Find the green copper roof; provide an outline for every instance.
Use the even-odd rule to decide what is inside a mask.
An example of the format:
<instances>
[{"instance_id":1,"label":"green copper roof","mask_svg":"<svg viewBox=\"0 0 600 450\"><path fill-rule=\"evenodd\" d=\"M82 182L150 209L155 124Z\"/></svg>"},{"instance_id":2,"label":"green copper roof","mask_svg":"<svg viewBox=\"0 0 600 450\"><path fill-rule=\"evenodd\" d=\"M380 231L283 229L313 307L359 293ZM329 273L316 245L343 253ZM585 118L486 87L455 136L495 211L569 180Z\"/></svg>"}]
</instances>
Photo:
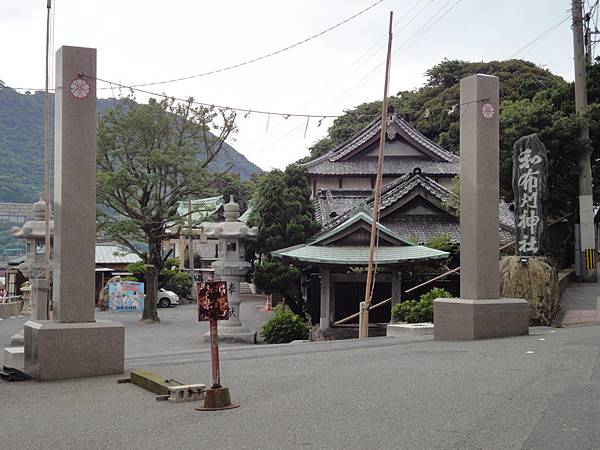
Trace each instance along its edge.
<instances>
[{"instance_id":1,"label":"green copper roof","mask_svg":"<svg viewBox=\"0 0 600 450\"><path fill-rule=\"evenodd\" d=\"M298 246L290 247L275 251L271 253L274 257L281 258L287 258L298 261L317 264L335 264L357 266L368 264L369 248L365 246L332 246L306 245L303 244ZM389 265L435 259L442 259L449 256L448 252L441 251L418 245L408 245L404 246L383 246L376 249L374 263L380 265Z\"/></svg>"}]
</instances>

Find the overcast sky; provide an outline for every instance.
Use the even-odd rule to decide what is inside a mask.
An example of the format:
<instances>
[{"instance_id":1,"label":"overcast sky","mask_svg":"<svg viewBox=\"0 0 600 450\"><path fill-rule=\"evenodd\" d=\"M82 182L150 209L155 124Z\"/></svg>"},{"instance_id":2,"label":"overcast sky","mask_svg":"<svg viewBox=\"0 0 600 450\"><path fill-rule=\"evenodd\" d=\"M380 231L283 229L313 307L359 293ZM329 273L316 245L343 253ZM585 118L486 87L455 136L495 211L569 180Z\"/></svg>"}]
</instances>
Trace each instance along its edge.
<instances>
[{"instance_id":1,"label":"overcast sky","mask_svg":"<svg viewBox=\"0 0 600 450\"><path fill-rule=\"evenodd\" d=\"M483 61L509 58L524 46L568 15L570 0L384 0L364 14L316 39L278 55L243 67L187 81L148 87L150 91L181 97L192 96L199 101L256 110L323 115L336 115L363 102L381 99L383 91L383 68L389 10L394 10L395 28L390 93L418 87L424 83L424 72L444 58ZM64 44L98 48L98 77L127 85L188 76L235 64L285 47L336 24L373 4L377 0L223 0L211 1L173 0L168 1L138 0L54 0L54 51ZM13 87L43 88L46 0L0 0L0 80ZM280 168L308 154L308 147L325 134L332 120L326 120L318 127L318 119L310 119L305 137L306 119L252 114L246 118L241 114L238 121L239 130L229 143L263 169ZM573 79L572 44L570 22L566 21L537 43L516 56L534 62L569 80ZM110 89L97 92L99 97L111 97ZM138 100L147 101L147 95L137 94Z\"/></svg>"}]
</instances>

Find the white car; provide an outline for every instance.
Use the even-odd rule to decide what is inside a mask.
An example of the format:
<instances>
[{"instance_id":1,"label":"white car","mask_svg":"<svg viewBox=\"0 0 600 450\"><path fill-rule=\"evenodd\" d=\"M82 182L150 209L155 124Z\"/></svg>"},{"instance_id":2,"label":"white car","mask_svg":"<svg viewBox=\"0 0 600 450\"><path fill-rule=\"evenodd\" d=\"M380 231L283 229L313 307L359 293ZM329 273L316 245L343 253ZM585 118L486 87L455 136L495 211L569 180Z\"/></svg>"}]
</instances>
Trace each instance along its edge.
<instances>
[{"instance_id":1,"label":"white car","mask_svg":"<svg viewBox=\"0 0 600 450\"><path fill-rule=\"evenodd\" d=\"M177 294L171 291L161 288L158 292L157 299L157 303L159 307L166 308L170 307L172 305L179 305L179 298Z\"/></svg>"}]
</instances>

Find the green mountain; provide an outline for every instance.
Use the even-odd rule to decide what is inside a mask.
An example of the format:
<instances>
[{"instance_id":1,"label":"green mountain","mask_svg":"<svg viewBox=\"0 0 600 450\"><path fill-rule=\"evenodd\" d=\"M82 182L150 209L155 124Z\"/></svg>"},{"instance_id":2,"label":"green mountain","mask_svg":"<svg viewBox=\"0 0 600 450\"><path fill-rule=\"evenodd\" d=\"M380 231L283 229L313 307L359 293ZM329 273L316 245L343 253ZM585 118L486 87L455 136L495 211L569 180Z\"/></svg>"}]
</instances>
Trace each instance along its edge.
<instances>
[{"instance_id":1,"label":"green mountain","mask_svg":"<svg viewBox=\"0 0 600 450\"><path fill-rule=\"evenodd\" d=\"M21 94L14 90L3 86L0 81L0 202L21 202L32 203L39 199L39 193L43 191L44 165L44 91ZM225 143L216 159L209 165L209 169L215 171L223 170L233 164L232 172L238 172L242 179L249 179L253 173L262 173L261 169L249 161L229 144ZM98 114L102 115L106 110L114 107L114 99L97 99ZM53 112L53 95L50 94L50 107ZM53 140L54 132L52 127L51 132L51 147Z\"/></svg>"}]
</instances>

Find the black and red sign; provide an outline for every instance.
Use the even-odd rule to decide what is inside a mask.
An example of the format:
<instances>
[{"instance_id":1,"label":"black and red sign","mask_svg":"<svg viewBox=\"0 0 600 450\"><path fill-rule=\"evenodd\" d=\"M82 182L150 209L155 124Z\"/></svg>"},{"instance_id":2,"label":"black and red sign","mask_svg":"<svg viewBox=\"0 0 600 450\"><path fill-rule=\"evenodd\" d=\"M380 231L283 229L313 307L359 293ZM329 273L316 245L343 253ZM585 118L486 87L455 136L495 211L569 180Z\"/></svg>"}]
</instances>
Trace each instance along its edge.
<instances>
[{"instance_id":1,"label":"black and red sign","mask_svg":"<svg viewBox=\"0 0 600 450\"><path fill-rule=\"evenodd\" d=\"M228 320L230 311L228 303L228 298L227 283L224 281L211 281L197 284L198 294L198 321L221 320Z\"/></svg>"}]
</instances>

